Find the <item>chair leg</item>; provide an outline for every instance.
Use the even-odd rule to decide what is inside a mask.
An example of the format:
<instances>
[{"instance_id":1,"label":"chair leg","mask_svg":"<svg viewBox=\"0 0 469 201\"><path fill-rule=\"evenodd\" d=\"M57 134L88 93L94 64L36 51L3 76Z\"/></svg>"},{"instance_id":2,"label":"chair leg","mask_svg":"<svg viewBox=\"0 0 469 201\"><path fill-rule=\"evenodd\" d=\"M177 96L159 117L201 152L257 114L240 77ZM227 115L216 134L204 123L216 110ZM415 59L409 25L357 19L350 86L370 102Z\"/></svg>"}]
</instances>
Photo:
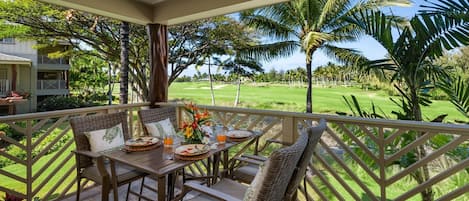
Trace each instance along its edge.
<instances>
[{"instance_id":1,"label":"chair leg","mask_svg":"<svg viewBox=\"0 0 469 201\"><path fill-rule=\"evenodd\" d=\"M145 177L142 177L142 180L140 189L138 201L141 201L141 197L143 192L144 182L145 181Z\"/></svg>"},{"instance_id":2,"label":"chair leg","mask_svg":"<svg viewBox=\"0 0 469 201\"><path fill-rule=\"evenodd\" d=\"M129 182L128 185L127 194L126 195L126 199L125 200L127 201L128 200L131 187L131 183L133 182Z\"/></svg>"},{"instance_id":3,"label":"chair leg","mask_svg":"<svg viewBox=\"0 0 469 201\"><path fill-rule=\"evenodd\" d=\"M79 201L80 199L80 190L81 184L80 183L81 180L78 176L77 181L77 188L76 197L76 201Z\"/></svg>"},{"instance_id":4,"label":"chair leg","mask_svg":"<svg viewBox=\"0 0 469 201\"><path fill-rule=\"evenodd\" d=\"M107 201L109 200L109 196L110 188L109 184L106 184L106 182L103 182L102 186L102 190L101 194L102 192L101 200L103 201ZM117 199L115 198L114 198L115 200Z\"/></svg>"}]
</instances>

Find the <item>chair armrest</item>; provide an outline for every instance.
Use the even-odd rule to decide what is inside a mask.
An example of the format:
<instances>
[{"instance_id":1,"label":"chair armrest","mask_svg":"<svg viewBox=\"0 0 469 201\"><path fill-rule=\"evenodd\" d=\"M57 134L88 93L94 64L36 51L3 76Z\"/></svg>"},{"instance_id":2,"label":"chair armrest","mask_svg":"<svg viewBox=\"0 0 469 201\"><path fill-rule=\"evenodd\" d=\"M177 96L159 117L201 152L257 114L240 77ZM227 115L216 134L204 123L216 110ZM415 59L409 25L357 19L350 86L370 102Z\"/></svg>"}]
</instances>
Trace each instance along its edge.
<instances>
[{"instance_id":1,"label":"chair armrest","mask_svg":"<svg viewBox=\"0 0 469 201\"><path fill-rule=\"evenodd\" d=\"M245 162L250 164L259 165L263 164L265 160L259 160L253 159L249 157L235 157L234 159L241 162Z\"/></svg>"},{"instance_id":2,"label":"chair armrest","mask_svg":"<svg viewBox=\"0 0 469 201\"><path fill-rule=\"evenodd\" d=\"M269 143L275 143L280 144L286 146L291 146L293 143L284 142L279 140L273 139L267 139L266 141Z\"/></svg>"},{"instance_id":3,"label":"chair armrest","mask_svg":"<svg viewBox=\"0 0 469 201\"><path fill-rule=\"evenodd\" d=\"M203 185L201 185L196 182L190 181L191 182L187 182L184 184L184 188L188 188L202 193L210 196L215 198L227 201L241 201L241 199L239 199L227 194L208 187Z\"/></svg>"},{"instance_id":4,"label":"chair armrest","mask_svg":"<svg viewBox=\"0 0 469 201\"><path fill-rule=\"evenodd\" d=\"M96 165L99 172L103 177L109 177L109 174L105 167L104 162L104 156L100 154L93 152L90 151L76 150L71 151L73 152L78 156L84 156L89 157L96 160Z\"/></svg>"},{"instance_id":5,"label":"chair armrest","mask_svg":"<svg viewBox=\"0 0 469 201\"><path fill-rule=\"evenodd\" d=\"M266 162L264 161L268 160L268 158L264 156L256 155L244 154L246 155L243 155L240 157L247 158L259 161Z\"/></svg>"},{"instance_id":6,"label":"chair armrest","mask_svg":"<svg viewBox=\"0 0 469 201\"><path fill-rule=\"evenodd\" d=\"M78 155L81 155L93 158L94 159L96 159L100 157L104 157L102 155L94 152L89 151L77 150L75 150L71 151Z\"/></svg>"}]
</instances>

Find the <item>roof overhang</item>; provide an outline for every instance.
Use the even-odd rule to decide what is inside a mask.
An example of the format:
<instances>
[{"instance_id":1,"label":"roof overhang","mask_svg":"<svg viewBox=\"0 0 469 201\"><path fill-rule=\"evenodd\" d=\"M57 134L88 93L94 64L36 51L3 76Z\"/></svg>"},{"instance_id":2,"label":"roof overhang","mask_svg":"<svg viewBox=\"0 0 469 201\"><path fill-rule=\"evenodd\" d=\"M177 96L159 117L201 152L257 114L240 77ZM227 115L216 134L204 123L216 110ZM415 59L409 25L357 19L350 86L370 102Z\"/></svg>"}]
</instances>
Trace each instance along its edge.
<instances>
[{"instance_id":1,"label":"roof overhang","mask_svg":"<svg viewBox=\"0 0 469 201\"><path fill-rule=\"evenodd\" d=\"M6 54L2 53L0 53L0 64L14 64L23 65L27 65L31 66L31 60L29 59L16 56Z\"/></svg>"},{"instance_id":2,"label":"roof overhang","mask_svg":"<svg viewBox=\"0 0 469 201\"><path fill-rule=\"evenodd\" d=\"M178 24L215 16L232 13L248 9L267 6L278 3L290 1L288 0L98 0L40 0L40 1L58 5L83 11L120 20L144 25L156 23L170 25Z\"/></svg>"}]
</instances>

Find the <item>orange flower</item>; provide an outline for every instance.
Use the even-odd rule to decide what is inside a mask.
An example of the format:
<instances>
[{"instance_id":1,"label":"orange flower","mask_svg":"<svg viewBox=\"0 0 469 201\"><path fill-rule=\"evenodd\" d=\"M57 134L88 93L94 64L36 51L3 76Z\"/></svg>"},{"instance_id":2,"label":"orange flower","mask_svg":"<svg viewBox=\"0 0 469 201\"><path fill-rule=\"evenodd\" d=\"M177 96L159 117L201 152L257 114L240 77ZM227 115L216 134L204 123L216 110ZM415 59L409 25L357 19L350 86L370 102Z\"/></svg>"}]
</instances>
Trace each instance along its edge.
<instances>
[{"instance_id":1,"label":"orange flower","mask_svg":"<svg viewBox=\"0 0 469 201\"><path fill-rule=\"evenodd\" d=\"M193 132L192 131L192 127L186 127L185 132L185 134L186 138L190 138L192 136Z\"/></svg>"},{"instance_id":2,"label":"orange flower","mask_svg":"<svg viewBox=\"0 0 469 201\"><path fill-rule=\"evenodd\" d=\"M199 113L196 113L195 116L195 121L197 121L202 118L204 118L203 114Z\"/></svg>"}]
</instances>

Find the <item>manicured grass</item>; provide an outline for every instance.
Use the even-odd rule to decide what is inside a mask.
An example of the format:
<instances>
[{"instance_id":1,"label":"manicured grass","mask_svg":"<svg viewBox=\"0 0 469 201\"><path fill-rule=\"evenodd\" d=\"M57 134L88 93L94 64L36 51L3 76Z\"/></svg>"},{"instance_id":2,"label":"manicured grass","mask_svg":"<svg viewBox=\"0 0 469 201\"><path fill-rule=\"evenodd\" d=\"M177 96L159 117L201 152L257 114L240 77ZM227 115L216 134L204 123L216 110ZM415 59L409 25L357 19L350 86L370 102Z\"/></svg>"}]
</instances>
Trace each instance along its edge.
<instances>
[{"instance_id":1,"label":"manicured grass","mask_svg":"<svg viewBox=\"0 0 469 201\"><path fill-rule=\"evenodd\" d=\"M391 111L399 111L399 107L394 104L390 99L391 97L383 91L369 91L363 90L357 87L328 87L324 88L318 87L313 87L313 112L318 113L326 113L335 114L335 112L344 112L351 113L342 97L343 96L350 98L351 95L355 95L364 109L371 112L371 104L372 102L391 118L396 119L395 115L391 115ZM306 105L306 88L296 87L291 87L279 84L246 84L241 86L240 107L289 111L304 112ZM171 84L169 91L169 96L170 100L187 102L191 101L198 104L211 105L211 96L208 82L197 82L175 83ZM423 107L424 120L431 120L442 114L449 114L444 121L467 120L455 108L449 101L434 101L430 107ZM228 83L214 83L214 92L217 106L233 106L236 94L236 85ZM395 100L399 100L399 97L392 97Z\"/></svg>"}]
</instances>

